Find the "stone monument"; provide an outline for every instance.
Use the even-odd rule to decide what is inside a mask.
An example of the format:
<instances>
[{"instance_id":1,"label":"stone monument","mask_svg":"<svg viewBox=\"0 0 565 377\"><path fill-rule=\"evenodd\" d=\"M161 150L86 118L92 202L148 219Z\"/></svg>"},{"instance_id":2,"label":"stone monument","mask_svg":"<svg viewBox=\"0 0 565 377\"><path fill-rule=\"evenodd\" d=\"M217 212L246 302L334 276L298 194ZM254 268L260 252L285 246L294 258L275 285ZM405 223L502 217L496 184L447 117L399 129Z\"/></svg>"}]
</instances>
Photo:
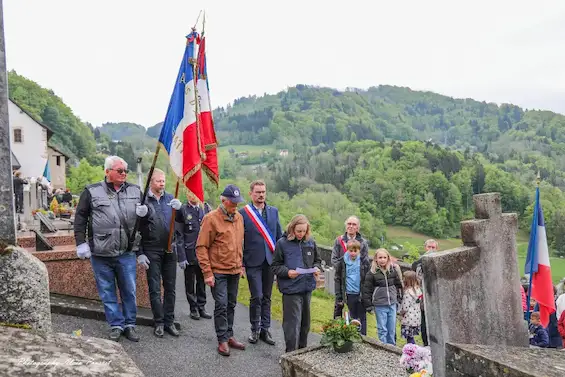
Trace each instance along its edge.
<instances>
[{"instance_id":1,"label":"stone monument","mask_svg":"<svg viewBox=\"0 0 565 377\"><path fill-rule=\"evenodd\" d=\"M428 253L423 258L425 306L429 337L434 367L434 376L442 377L446 376L445 343L473 344L480 345L528 347L528 332L523 316L517 258L516 234L517 230L517 215L513 213L502 213L499 193L474 195L475 219L461 222L461 233L464 246L443 252Z\"/></svg>"}]
</instances>

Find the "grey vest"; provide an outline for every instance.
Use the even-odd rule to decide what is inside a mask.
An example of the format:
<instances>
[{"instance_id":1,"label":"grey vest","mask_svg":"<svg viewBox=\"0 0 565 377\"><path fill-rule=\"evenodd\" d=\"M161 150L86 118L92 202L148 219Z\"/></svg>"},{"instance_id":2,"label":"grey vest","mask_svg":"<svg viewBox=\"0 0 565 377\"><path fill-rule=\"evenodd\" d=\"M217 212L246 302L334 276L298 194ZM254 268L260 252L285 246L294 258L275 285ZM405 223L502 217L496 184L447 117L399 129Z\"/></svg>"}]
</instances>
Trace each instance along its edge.
<instances>
[{"instance_id":1,"label":"grey vest","mask_svg":"<svg viewBox=\"0 0 565 377\"><path fill-rule=\"evenodd\" d=\"M105 181L88 186L91 197L91 212L92 238L91 251L92 255L108 257L118 256L127 250L129 236L122 225L116 209L119 208L127 222L130 234L133 231L137 217L135 212L136 204L140 202L141 196L141 191L139 186L127 183L126 182L118 192L108 188Z\"/></svg>"}]
</instances>

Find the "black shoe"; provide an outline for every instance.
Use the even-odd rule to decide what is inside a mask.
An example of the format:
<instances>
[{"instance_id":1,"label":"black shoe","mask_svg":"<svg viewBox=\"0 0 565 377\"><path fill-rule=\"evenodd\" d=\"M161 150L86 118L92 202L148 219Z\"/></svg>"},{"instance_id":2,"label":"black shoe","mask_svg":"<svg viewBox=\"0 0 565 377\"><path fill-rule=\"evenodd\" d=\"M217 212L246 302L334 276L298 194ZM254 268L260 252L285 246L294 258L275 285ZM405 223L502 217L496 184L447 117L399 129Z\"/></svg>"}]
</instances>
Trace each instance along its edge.
<instances>
[{"instance_id":1,"label":"black shoe","mask_svg":"<svg viewBox=\"0 0 565 377\"><path fill-rule=\"evenodd\" d=\"M124 334L127 339L133 342L138 342L140 339L139 335L136 333L135 328L131 327L126 327L124 331Z\"/></svg>"},{"instance_id":2,"label":"black shoe","mask_svg":"<svg viewBox=\"0 0 565 377\"><path fill-rule=\"evenodd\" d=\"M200 315L199 315L198 311L191 311L190 315L190 319L191 318L195 320L199 320L200 319Z\"/></svg>"},{"instance_id":3,"label":"black shoe","mask_svg":"<svg viewBox=\"0 0 565 377\"><path fill-rule=\"evenodd\" d=\"M154 335L160 338L164 336L164 325L162 324L157 324L154 330Z\"/></svg>"},{"instance_id":4,"label":"black shoe","mask_svg":"<svg viewBox=\"0 0 565 377\"><path fill-rule=\"evenodd\" d=\"M269 331L267 330L261 330L259 338L264 342L270 345L275 345L275 341L273 340L271 335Z\"/></svg>"},{"instance_id":5,"label":"black shoe","mask_svg":"<svg viewBox=\"0 0 565 377\"><path fill-rule=\"evenodd\" d=\"M201 309L203 310L199 310L199 314L201 318L210 319L212 318L212 315L206 312L205 309Z\"/></svg>"},{"instance_id":6,"label":"black shoe","mask_svg":"<svg viewBox=\"0 0 565 377\"><path fill-rule=\"evenodd\" d=\"M252 331L251 335L248 337L248 341L253 344L257 343L259 338L259 332L257 331Z\"/></svg>"},{"instance_id":7,"label":"black shoe","mask_svg":"<svg viewBox=\"0 0 565 377\"><path fill-rule=\"evenodd\" d=\"M115 341L119 341L119 339L122 334L122 330L119 328L112 328L109 334L109 339Z\"/></svg>"},{"instance_id":8,"label":"black shoe","mask_svg":"<svg viewBox=\"0 0 565 377\"><path fill-rule=\"evenodd\" d=\"M181 334L179 332L176 328L173 323L173 325L168 325L164 327L164 330L171 335L177 337Z\"/></svg>"}]
</instances>

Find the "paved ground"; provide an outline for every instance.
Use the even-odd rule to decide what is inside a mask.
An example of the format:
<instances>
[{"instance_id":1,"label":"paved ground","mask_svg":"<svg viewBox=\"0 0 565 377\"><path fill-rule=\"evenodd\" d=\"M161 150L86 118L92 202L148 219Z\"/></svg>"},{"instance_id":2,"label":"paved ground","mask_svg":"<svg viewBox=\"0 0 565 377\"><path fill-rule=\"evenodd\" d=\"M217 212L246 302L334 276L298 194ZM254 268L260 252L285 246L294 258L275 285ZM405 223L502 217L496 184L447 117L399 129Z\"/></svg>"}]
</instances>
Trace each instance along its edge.
<instances>
[{"instance_id":1,"label":"paved ground","mask_svg":"<svg viewBox=\"0 0 565 377\"><path fill-rule=\"evenodd\" d=\"M284 349L282 327L280 322L272 321L272 334L277 343L274 347L261 342L254 345L247 343L249 332L248 307L238 304L236 314L234 330L236 338L248 345L245 351L232 350L230 357L219 356L216 351L217 343L212 319L195 321L189 318L189 308L184 292L183 272L179 269L177 273L177 296L176 317L182 328L180 338L175 338L168 335L160 339L153 336L151 327L137 327L142 339L139 343L133 343L124 338L119 341L147 377L188 377L199 377L219 375L244 376L250 375L260 377L282 376L278 360ZM106 337L108 329L105 322L57 314L53 314L52 319L54 331L70 333L81 328L83 336ZM207 311L213 313L213 301L208 289ZM311 333L310 344L319 342L319 336Z\"/></svg>"}]
</instances>

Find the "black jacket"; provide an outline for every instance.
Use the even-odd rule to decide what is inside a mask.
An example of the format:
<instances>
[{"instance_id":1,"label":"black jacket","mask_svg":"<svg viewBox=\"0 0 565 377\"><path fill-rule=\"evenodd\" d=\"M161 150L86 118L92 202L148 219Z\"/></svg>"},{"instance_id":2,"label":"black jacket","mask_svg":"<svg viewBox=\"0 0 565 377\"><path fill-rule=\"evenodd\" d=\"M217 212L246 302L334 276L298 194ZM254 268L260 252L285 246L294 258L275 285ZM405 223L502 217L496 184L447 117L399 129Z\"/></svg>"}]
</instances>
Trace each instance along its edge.
<instances>
[{"instance_id":1,"label":"black jacket","mask_svg":"<svg viewBox=\"0 0 565 377\"><path fill-rule=\"evenodd\" d=\"M172 208L167 204L174 198L172 194L167 193L163 193L159 201L154 197L150 195L147 196L146 204L148 208L148 213L145 217L140 218L139 229L141 236L141 242L138 254L142 254L146 251L156 251L160 252L166 250L168 246L169 231L172 214Z\"/></svg>"},{"instance_id":2,"label":"black jacket","mask_svg":"<svg viewBox=\"0 0 565 377\"><path fill-rule=\"evenodd\" d=\"M375 306L383 306L397 304L401 302L402 294L402 282L397 272L397 269L391 265L389 270L385 273L380 269L378 269L373 273L369 271L365 277L363 291L363 303L365 308L369 308Z\"/></svg>"},{"instance_id":3,"label":"black jacket","mask_svg":"<svg viewBox=\"0 0 565 377\"><path fill-rule=\"evenodd\" d=\"M335 293L336 301L341 302L346 302L346 265L343 256L337 266L334 279L335 283ZM370 264L369 260L361 259L360 268L360 300L362 299L362 295L365 278L366 274L370 271Z\"/></svg>"},{"instance_id":4,"label":"black jacket","mask_svg":"<svg viewBox=\"0 0 565 377\"><path fill-rule=\"evenodd\" d=\"M305 241L289 240L286 237L286 233L281 237L277 242L271 266L271 270L277 277L277 283L279 290L282 294L301 294L311 292L316 288L316 281L313 274L307 274L299 275L293 279L289 278L288 271L300 268L306 269L316 267L321 271L321 259L315 242L311 239Z\"/></svg>"},{"instance_id":5,"label":"black jacket","mask_svg":"<svg viewBox=\"0 0 565 377\"><path fill-rule=\"evenodd\" d=\"M175 225L175 230L176 234L175 239L177 253L179 262L187 261L191 264L197 264L197 259L195 251L197 238L198 238L201 223L204 216L207 212L198 206L193 207L189 204L183 204L180 210L176 212Z\"/></svg>"}]
</instances>

